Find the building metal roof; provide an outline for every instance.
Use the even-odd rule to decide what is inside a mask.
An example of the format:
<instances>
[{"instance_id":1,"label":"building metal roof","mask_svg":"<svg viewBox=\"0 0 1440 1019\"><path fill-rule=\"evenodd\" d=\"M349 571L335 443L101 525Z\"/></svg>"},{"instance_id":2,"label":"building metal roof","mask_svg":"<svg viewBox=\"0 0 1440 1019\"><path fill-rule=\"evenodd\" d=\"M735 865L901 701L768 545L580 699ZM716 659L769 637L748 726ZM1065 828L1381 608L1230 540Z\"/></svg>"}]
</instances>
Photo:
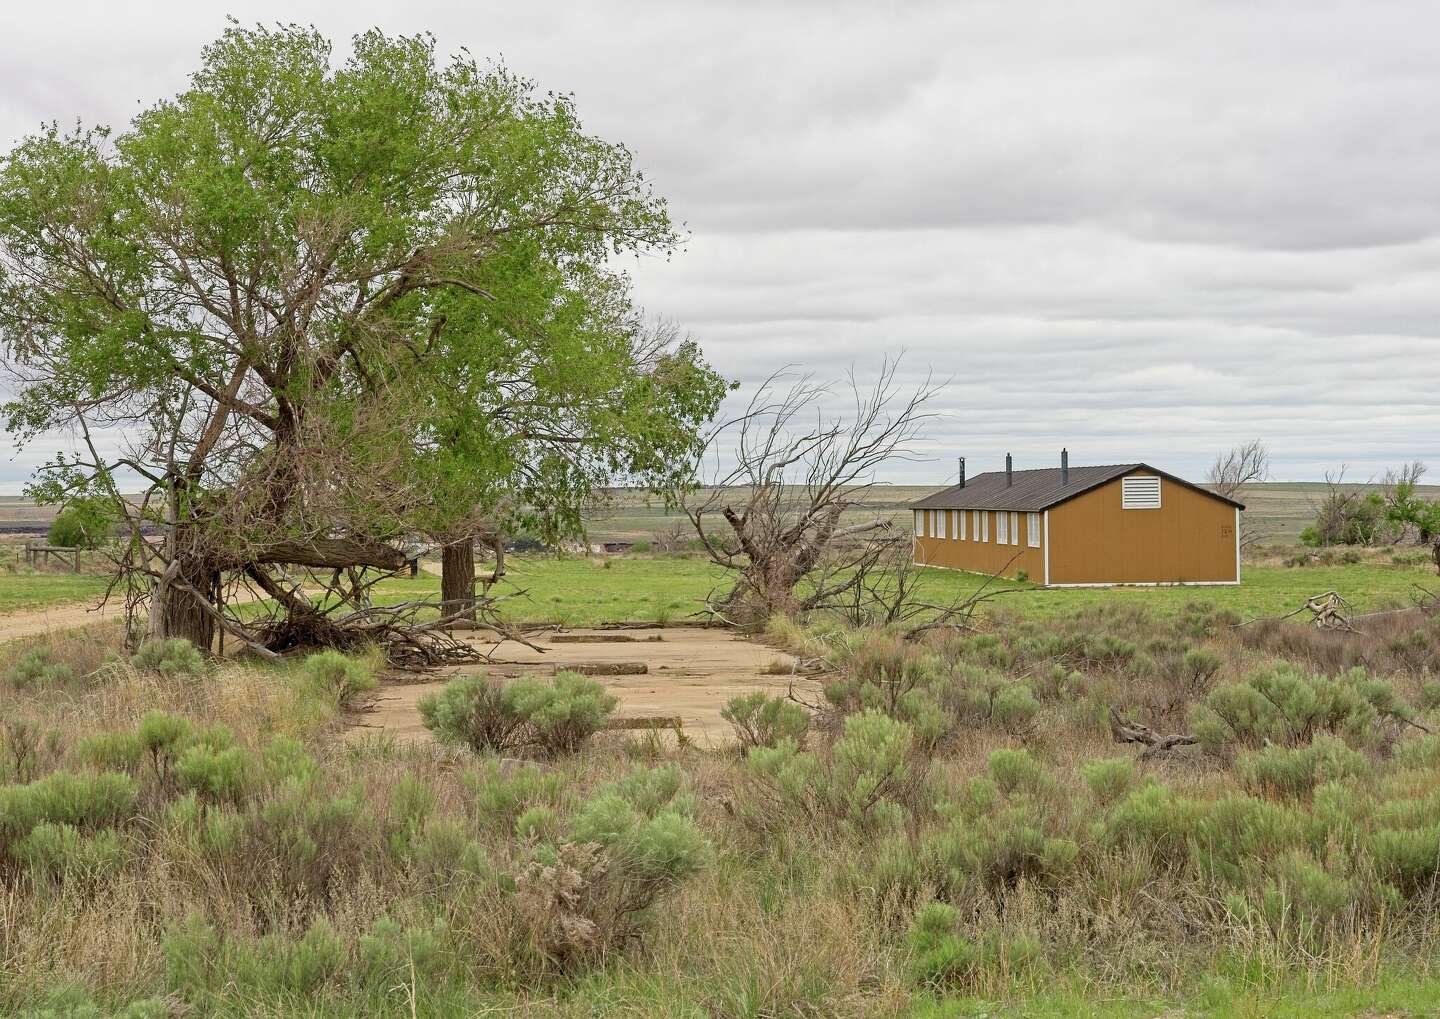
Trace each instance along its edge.
<instances>
[{"instance_id":1,"label":"building metal roof","mask_svg":"<svg viewBox=\"0 0 1440 1019\"><path fill-rule=\"evenodd\" d=\"M1139 470L1149 471L1173 483L1184 486L1243 510L1243 504L1143 463L1068 468L1068 481L1062 484L1060 467L1013 471L1013 480L1007 485L1006 471L988 472L969 478L963 486L951 486L912 504L910 509L964 509L1039 512L1055 506L1113 480Z\"/></svg>"}]
</instances>

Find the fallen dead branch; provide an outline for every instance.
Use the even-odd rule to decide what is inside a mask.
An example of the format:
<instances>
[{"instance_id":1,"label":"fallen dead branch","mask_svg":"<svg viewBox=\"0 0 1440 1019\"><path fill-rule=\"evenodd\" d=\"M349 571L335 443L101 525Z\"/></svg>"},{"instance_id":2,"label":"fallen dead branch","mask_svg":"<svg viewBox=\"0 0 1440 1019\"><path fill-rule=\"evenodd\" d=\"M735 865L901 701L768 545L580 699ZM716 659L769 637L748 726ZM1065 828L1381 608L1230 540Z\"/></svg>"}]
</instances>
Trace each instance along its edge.
<instances>
[{"instance_id":1,"label":"fallen dead branch","mask_svg":"<svg viewBox=\"0 0 1440 1019\"><path fill-rule=\"evenodd\" d=\"M1139 755L1142 760L1171 750L1180 746L1195 745L1198 741L1195 736L1187 734L1160 735L1142 723L1124 721L1113 705L1110 709L1110 724L1113 740L1118 743L1131 743L1143 745L1148 748Z\"/></svg>"},{"instance_id":2,"label":"fallen dead branch","mask_svg":"<svg viewBox=\"0 0 1440 1019\"><path fill-rule=\"evenodd\" d=\"M1258 617L1236 624L1237 628L1264 621L1281 621L1298 616L1308 611L1311 615L1311 625L1323 630L1339 630L1357 633L1363 632L1354 627L1351 622L1352 605L1346 599L1334 590L1308 598L1305 603L1291 612L1276 616Z\"/></svg>"}]
</instances>

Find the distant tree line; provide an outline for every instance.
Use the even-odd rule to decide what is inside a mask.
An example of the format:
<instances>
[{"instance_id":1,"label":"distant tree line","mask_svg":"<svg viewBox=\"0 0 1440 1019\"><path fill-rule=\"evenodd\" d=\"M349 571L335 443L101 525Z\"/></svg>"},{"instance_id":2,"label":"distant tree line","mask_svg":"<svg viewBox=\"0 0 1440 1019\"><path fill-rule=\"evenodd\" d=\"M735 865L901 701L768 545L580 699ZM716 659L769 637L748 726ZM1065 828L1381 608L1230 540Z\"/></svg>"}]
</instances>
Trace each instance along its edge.
<instances>
[{"instance_id":1,"label":"distant tree line","mask_svg":"<svg viewBox=\"0 0 1440 1019\"><path fill-rule=\"evenodd\" d=\"M1301 542L1312 547L1340 545L1369 546L1410 543L1431 547L1440 567L1440 499L1427 499L1419 491L1420 482L1428 468L1424 462L1417 460L1386 472L1377 487L1368 489L1344 482L1345 469L1326 475L1326 492L1316 505L1314 522L1301 532Z\"/></svg>"}]
</instances>

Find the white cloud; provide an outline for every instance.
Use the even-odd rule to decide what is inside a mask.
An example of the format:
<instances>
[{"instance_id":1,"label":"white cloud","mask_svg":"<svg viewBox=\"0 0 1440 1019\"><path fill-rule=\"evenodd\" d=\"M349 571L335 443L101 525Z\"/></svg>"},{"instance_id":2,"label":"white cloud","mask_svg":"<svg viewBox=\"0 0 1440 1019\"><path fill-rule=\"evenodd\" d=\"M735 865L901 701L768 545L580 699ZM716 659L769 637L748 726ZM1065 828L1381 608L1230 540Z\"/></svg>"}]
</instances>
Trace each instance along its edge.
<instances>
[{"instance_id":1,"label":"white cloud","mask_svg":"<svg viewBox=\"0 0 1440 1019\"><path fill-rule=\"evenodd\" d=\"M640 2L509 5L264 2L247 4L246 19L311 21L338 41L374 23L390 31L434 30L442 49L497 55L547 89L574 91L589 129L628 142L693 234L687 251L669 262L644 259L633 270L646 306L689 327L721 370L750 384L787 362L829 377L903 349L910 375L949 378L926 442L934 462L897 469L897 480L942 479L962 452L978 470L1012 450L1021 463L1051 462L1064 443L1079 463L1145 459L1194 477L1220 447L1258 435L1270 442L1281 477L1315 477L1344 461L1360 476L1412 457L1440 460L1440 134L1432 117L1440 76L1432 45L1440 19L1431 3L1194 1L1158 8L1144 0L879 4ZM181 87L203 44L223 29L224 6L153 2L147 5L49 3L6 11L0 34L0 142L50 119L123 122L140 107ZM26 470L20 461L0 468L0 489L15 489Z\"/></svg>"}]
</instances>

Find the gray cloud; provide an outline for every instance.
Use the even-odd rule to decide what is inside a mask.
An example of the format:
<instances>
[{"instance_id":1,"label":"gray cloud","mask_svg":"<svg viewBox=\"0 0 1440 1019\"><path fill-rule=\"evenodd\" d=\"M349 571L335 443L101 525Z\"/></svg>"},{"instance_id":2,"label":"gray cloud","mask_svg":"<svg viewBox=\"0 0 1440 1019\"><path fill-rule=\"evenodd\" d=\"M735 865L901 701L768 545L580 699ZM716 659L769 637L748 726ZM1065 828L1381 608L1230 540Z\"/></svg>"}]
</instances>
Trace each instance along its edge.
<instances>
[{"instance_id":1,"label":"gray cloud","mask_svg":"<svg viewBox=\"0 0 1440 1019\"><path fill-rule=\"evenodd\" d=\"M1281 477L1312 478L1345 461L1359 477L1414 456L1440 461L1440 124L1436 10L1426 2L1152 2L786 3L545 3L489 9L447 4L261 2L239 11L246 19L311 21L338 41L374 23L390 31L433 30L442 48L498 56L545 88L575 92L589 129L628 142L693 235L675 260L642 259L631 268L646 306L689 327L720 369L749 386L787 362L830 378L849 368L871 374L883 354L904 351L907 378L947 378L923 446L929 462L897 467L894 480L943 480L960 452L981 468L1012 450L1023 463L1050 462L1065 443L1080 463L1144 459L1195 477L1218 448L1257 435L1270 441ZM11 142L46 119L124 123L139 107L181 88L202 44L223 28L223 8L155 1L148 5L54 3L5 12L0 30L0 138ZM59 438L0 468L0 489L10 490Z\"/></svg>"}]
</instances>

